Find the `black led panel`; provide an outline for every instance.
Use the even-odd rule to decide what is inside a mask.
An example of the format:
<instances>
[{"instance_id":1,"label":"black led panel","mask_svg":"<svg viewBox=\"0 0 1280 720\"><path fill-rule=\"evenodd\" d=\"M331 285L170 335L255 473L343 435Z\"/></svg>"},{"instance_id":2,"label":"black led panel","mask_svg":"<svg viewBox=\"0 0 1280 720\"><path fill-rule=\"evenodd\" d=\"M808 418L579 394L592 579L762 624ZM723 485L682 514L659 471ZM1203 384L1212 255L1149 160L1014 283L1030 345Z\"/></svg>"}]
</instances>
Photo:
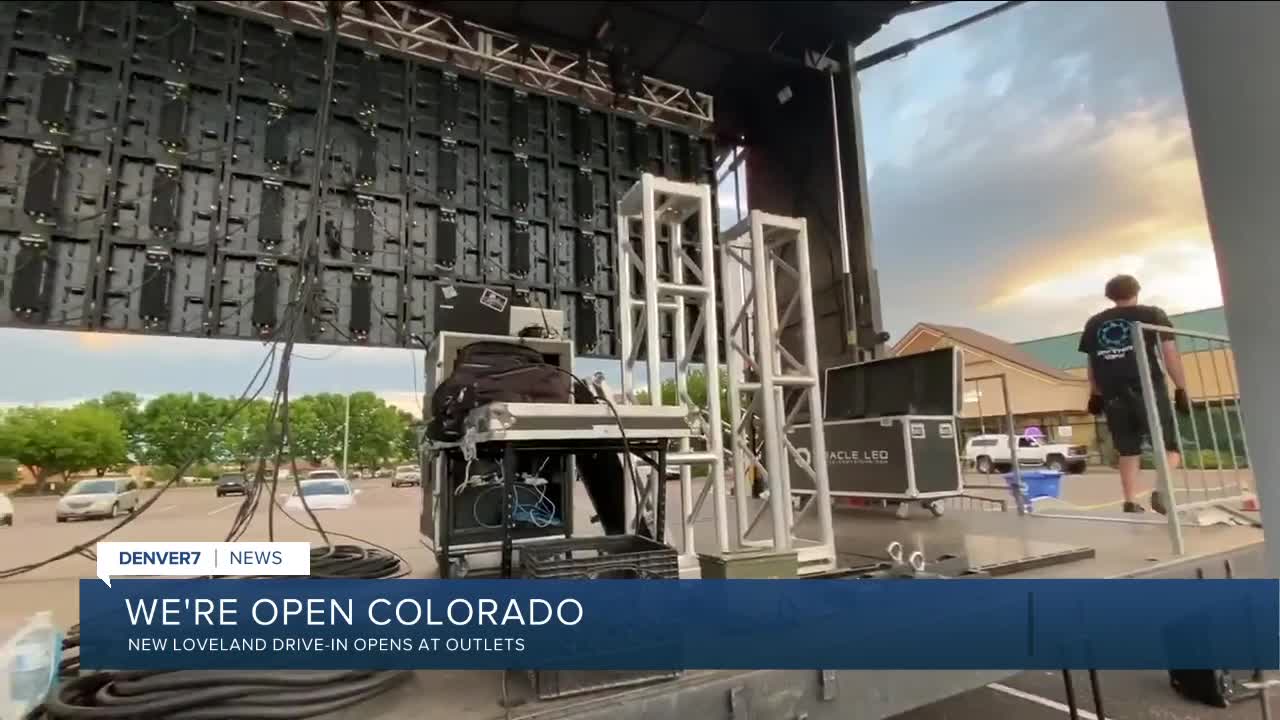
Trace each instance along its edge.
<instances>
[{"instance_id":1,"label":"black led panel","mask_svg":"<svg viewBox=\"0 0 1280 720\"><path fill-rule=\"evenodd\" d=\"M527 94L520 92L514 92L509 110L510 135L509 139L513 147L521 147L528 143L530 126L529 101Z\"/></svg>"},{"instance_id":2,"label":"black led panel","mask_svg":"<svg viewBox=\"0 0 1280 720\"><path fill-rule=\"evenodd\" d=\"M280 184L268 181L263 183L261 194L261 213L259 219L259 240L265 247L273 247L282 243L285 239L284 216L284 190Z\"/></svg>"},{"instance_id":3,"label":"black led panel","mask_svg":"<svg viewBox=\"0 0 1280 720\"><path fill-rule=\"evenodd\" d=\"M357 274L353 276L351 291L350 314L349 328L358 339L366 339L371 329L372 319L372 287L371 278L367 275Z\"/></svg>"},{"instance_id":4,"label":"black led panel","mask_svg":"<svg viewBox=\"0 0 1280 720\"><path fill-rule=\"evenodd\" d=\"M594 283L597 270L596 266L595 243L594 235L584 233L577 235L574 239L573 253L574 257L574 283L584 287L591 287Z\"/></svg>"},{"instance_id":5,"label":"black led panel","mask_svg":"<svg viewBox=\"0 0 1280 720\"><path fill-rule=\"evenodd\" d=\"M366 108L372 110L379 106L381 95L381 87L380 60L378 56L373 54L366 54L361 63L359 75L360 81L359 95L361 104Z\"/></svg>"},{"instance_id":6,"label":"black led panel","mask_svg":"<svg viewBox=\"0 0 1280 720\"><path fill-rule=\"evenodd\" d=\"M193 66L195 62L196 34L196 27L190 18L183 17L169 32L169 57L172 65L184 69Z\"/></svg>"},{"instance_id":7,"label":"black led panel","mask_svg":"<svg viewBox=\"0 0 1280 720\"><path fill-rule=\"evenodd\" d=\"M157 165L154 176L149 219L150 227L157 230L175 230L179 224L179 205L181 193L181 180L178 167Z\"/></svg>"},{"instance_id":8,"label":"black led panel","mask_svg":"<svg viewBox=\"0 0 1280 720\"><path fill-rule=\"evenodd\" d=\"M165 98L161 106L157 134L159 141L163 146L173 149L181 148L185 145L188 110L188 104L185 98L178 96Z\"/></svg>"},{"instance_id":9,"label":"black led panel","mask_svg":"<svg viewBox=\"0 0 1280 720\"><path fill-rule=\"evenodd\" d=\"M268 166L277 169L289 164L289 144L288 140L289 128L289 115L283 115L274 118L267 124L264 141L264 159Z\"/></svg>"},{"instance_id":10,"label":"black led panel","mask_svg":"<svg viewBox=\"0 0 1280 720\"><path fill-rule=\"evenodd\" d=\"M367 257L372 255L374 251L374 215L373 198L363 197L357 198L354 214L353 252L357 255Z\"/></svg>"},{"instance_id":11,"label":"black led panel","mask_svg":"<svg viewBox=\"0 0 1280 720\"><path fill-rule=\"evenodd\" d=\"M455 266L457 259L457 231L456 214L443 211L438 216L436 228L435 261L438 268L451 269Z\"/></svg>"},{"instance_id":12,"label":"black led panel","mask_svg":"<svg viewBox=\"0 0 1280 720\"><path fill-rule=\"evenodd\" d=\"M450 198L456 194L458 186L458 158L456 144L445 142L440 145L437 168L437 188L440 195Z\"/></svg>"},{"instance_id":13,"label":"black led panel","mask_svg":"<svg viewBox=\"0 0 1280 720\"><path fill-rule=\"evenodd\" d=\"M55 37L63 42L71 43L80 36L83 26L83 16L86 2L76 1L47 2L50 14L51 28Z\"/></svg>"},{"instance_id":14,"label":"black led panel","mask_svg":"<svg viewBox=\"0 0 1280 720\"><path fill-rule=\"evenodd\" d=\"M74 82L71 76L58 73L52 73L44 76L41 82L39 103L37 109L37 120L41 125L54 131L63 131L69 126L71 119Z\"/></svg>"},{"instance_id":15,"label":"black led panel","mask_svg":"<svg viewBox=\"0 0 1280 720\"><path fill-rule=\"evenodd\" d=\"M457 76L446 73L440 88L440 114L439 119L441 131L447 134L451 134L452 130L457 127L459 118L459 102L460 90Z\"/></svg>"},{"instance_id":16,"label":"black led panel","mask_svg":"<svg viewBox=\"0 0 1280 720\"><path fill-rule=\"evenodd\" d=\"M357 184L362 185L371 184L376 178L378 169L377 158L377 140L372 134L362 134L358 138L356 174Z\"/></svg>"},{"instance_id":17,"label":"black led panel","mask_svg":"<svg viewBox=\"0 0 1280 720\"><path fill-rule=\"evenodd\" d=\"M509 270L512 275L518 277L526 277L532 269L532 248L529 227L527 223L518 221L511 224L509 243Z\"/></svg>"},{"instance_id":18,"label":"black led panel","mask_svg":"<svg viewBox=\"0 0 1280 720\"><path fill-rule=\"evenodd\" d=\"M574 174L573 185L574 210L577 217L580 221L586 221L591 219L595 216L593 179L590 171L585 169Z\"/></svg>"},{"instance_id":19,"label":"black led panel","mask_svg":"<svg viewBox=\"0 0 1280 720\"><path fill-rule=\"evenodd\" d=\"M44 241L36 243L23 243L16 254L10 299L10 309L19 313L45 313L48 303L46 281L48 277L48 244Z\"/></svg>"},{"instance_id":20,"label":"black led panel","mask_svg":"<svg viewBox=\"0 0 1280 720\"><path fill-rule=\"evenodd\" d=\"M149 259L143 267L143 275L140 290L140 316L145 320L163 322L169 318L170 302L171 264L163 259Z\"/></svg>"},{"instance_id":21,"label":"black led panel","mask_svg":"<svg viewBox=\"0 0 1280 720\"><path fill-rule=\"evenodd\" d=\"M63 158L57 155L37 151L29 170L24 200L24 211L38 220L57 217L58 212L58 193L63 167Z\"/></svg>"},{"instance_id":22,"label":"black led panel","mask_svg":"<svg viewBox=\"0 0 1280 720\"><path fill-rule=\"evenodd\" d=\"M278 267L273 263L260 263L255 271L252 319L254 326L260 329L274 327L277 323L276 313L279 282L279 274Z\"/></svg>"},{"instance_id":23,"label":"black led panel","mask_svg":"<svg viewBox=\"0 0 1280 720\"><path fill-rule=\"evenodd\" d=\"M585 296L579 296L575 298L574 327L574 338L576 347L579 352L588 352L595 348L599 337L595 302L593 298Z\"/></svg>"},{"instance_id":24,"label":"black led panel","mask_svg":"<svg viewBox=\"0 0 1280 720\"><path fill-rule=\"evenodd\" d=\"M708 141L655 121L645 126L625 108L586 107L567 94L551 97L449 64L386 57L351 35L340 38L341 68L324 72L325 43L317 34L223 12L217 3L187 4L55 2L5 21L11 121L0 177L17 212L0 213L0 238L48 236L45 279L12 266L9 281L0 284L0 325L16 317L10 305L40 305L36 291L48 294L47 320L24 314L24 324L76 317L61 326L254 337L258 328L279 325L292 276L321 280L341 308L342 328L316 335L324 342L349 342L347 300L370 287L370 309L395 317L392 278L424 289L444 281L526 291L565 311L569 332L585 335L578 347L603 356L616 351L616 283L611 256L612 204L640 172L705 181L711 167ZM297 254L298 235L314 209L319 215L320 241L306 258ZM142 248L170 248L174 257L149 264L145 313L141 303ZM369 344L401 343L372 312L366 312ZM308 187L317 164L326 173L327 197L313 209ZM226 291L238 318L201 324L205 306L223 312ZM332 107L318 107L327 75L340 82ZM428 319L435 294L405 289L405 302L421 296ZM315 132L327 112L330 143L319 145ZM127 278L130 292L110 291L110 277ZM352 280L366 269L373 279Z\"/></svg>"},{"instance_id":25,"label":"black led panel","mask_svg":"<svg viewBox=\"0 0 1280 720\"><path fill-rule=\"evenodd\" d=\"M652 151L649 132L647 126L638 123L633 126L630 138L630 169L637 172L642 170L648 165Z\"/></svg>"},{"instance_id":26,"label":"black led panel","mask_svg":"<svg viewBox=\"0 0 1280 720\"><path fill-rule=\"evenodd\" d=\"M512 209L518 212L525 212L528 208L530 192L530 182L528 158L517 155L512 158L509 178L511 203Z\"/></svg>"},{"instance_id":27,"label":"black led panel","mask_svg":"<svg viewBox=\"0 0 1280 720\"><path fill-rule=\"evenodd\" d=\"M579 108L573 114L572 137L572 145L575 155L583 159L590 158L594 151L593 127L590 112L584 108Z\"/></svg>"}]
</instances>

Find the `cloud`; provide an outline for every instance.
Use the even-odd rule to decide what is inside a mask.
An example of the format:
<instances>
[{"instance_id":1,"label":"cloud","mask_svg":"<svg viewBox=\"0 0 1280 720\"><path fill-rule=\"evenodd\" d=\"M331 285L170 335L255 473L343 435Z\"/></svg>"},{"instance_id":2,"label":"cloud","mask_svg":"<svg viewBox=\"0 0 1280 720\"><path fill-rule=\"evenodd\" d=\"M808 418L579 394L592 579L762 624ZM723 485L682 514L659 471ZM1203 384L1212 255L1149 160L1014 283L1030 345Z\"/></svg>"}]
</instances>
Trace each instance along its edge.
<instances>
[{"instance_id":1,"label":"cloud","mask_svg":"<svg viewBox=\"0 0 1280 720\"><path fill-rule=\"evenodd\" d=\"M1137 264L1153 292L1176 277L1196 284L1188 296L1203 302L1219 295L1194 158L1163 3L1037 3L1021 6L919 49L906 58L864 72L865 143L873 171L869 185L873 232L886 325L898 337L917 321L951 322L1014 338L1053 334L1059 324L1073 326L1095 308L1101 285L1096 280ZM883 45L936 28L991 5L961 4L913 14L915 27L890 26L891 34L875 41ZM1173 302L1181 299L1176 291L1163 291Z\"/></svg>"}]
</instances>

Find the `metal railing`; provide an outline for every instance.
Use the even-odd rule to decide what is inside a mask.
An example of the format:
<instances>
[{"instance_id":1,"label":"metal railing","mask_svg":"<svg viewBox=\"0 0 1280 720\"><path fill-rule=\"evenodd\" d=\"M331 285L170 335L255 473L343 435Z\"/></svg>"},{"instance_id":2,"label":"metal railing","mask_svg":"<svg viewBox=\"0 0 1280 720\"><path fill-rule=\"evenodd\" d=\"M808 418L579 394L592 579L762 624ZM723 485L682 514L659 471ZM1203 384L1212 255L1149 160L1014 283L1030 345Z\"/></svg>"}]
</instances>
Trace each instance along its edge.
<instances>
[{"instance_id":1,"label":"metal railing","mask_svg":"<svg viewBox=\"0 0 1280 720\"><path fill-rule=\"evenodd\" d=\"M1134 322L1130 328L1138 363L1146 423L1151 441L1153 463L1156 473L1156 487L1166 508L1171 541L1176 555L1185 554L1182 521L1211 509L1256 525L1258 521L1241 512L1241 505L1255 498L1244 426L1239 414L1240 400L1230 340L1222 336ZM1162 351L1155 354L1158 365L1153 368L1148 346L1154 337L1161 351L1165 342L1174 342L1182 367L1191 409L1189 416L1175 410ZM1177 456L1163 452L1166 437L1176 440Z\"/></svg>"}]
</instances>

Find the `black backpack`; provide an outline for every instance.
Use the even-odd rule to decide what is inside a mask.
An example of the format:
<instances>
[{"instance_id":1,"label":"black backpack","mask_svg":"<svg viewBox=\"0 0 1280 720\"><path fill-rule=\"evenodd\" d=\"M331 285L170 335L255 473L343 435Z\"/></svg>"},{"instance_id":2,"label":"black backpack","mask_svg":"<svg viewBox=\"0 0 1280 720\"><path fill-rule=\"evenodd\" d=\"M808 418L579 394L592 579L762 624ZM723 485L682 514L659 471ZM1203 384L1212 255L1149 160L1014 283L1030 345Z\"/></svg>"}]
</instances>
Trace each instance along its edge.
<instances>
[{"instance_id":1,"label":"black backpack","mask_svg":"<svg viewBox=\"0 0 1280 720\"><path fill-rule=\"evenodd\" d=\"M459 350L452 374L437 386L432 396L431 405L432 418L428 426L428 434L433 440L448 442L462 438L464 418L474 409L495 402L528 403L569 403L571 394L571 377L559 368L548 364L536 350L522 345L498 342L477 342Z\"/></svg>"}]
</instances>

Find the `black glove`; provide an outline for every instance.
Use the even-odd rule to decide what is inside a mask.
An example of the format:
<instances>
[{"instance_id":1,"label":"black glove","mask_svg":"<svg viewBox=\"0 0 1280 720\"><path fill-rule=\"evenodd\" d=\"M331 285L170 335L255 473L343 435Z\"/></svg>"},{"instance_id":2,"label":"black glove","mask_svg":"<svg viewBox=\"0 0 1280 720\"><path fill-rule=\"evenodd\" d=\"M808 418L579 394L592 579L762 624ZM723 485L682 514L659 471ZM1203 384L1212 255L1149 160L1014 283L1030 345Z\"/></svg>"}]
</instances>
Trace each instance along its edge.
<instances>
[{"instance_id":1,"label":"black glove","mask_svg":"<svg viewBox=\"0 0 1280 720\"><path fill-rule=\"evenodd\" d=\"M1174 394L1174 405L1178 413L1184 415L1190 415L1192 411L1191 405L1188 394L1185 389L1177 388Z\"/></svg>"},{"instance_id":2,"label":"black glove","mask_svg":"<svg viewBox=\"0 0 1280 720\"><path fill-rule=\"evenodd\" d=\"M1102 414L1104 408L1104 404L1102 396L1097 394L1092 394L1088 401L1087 409L1090 414L1096 416Z\"/></svg>"}]
</instances>

